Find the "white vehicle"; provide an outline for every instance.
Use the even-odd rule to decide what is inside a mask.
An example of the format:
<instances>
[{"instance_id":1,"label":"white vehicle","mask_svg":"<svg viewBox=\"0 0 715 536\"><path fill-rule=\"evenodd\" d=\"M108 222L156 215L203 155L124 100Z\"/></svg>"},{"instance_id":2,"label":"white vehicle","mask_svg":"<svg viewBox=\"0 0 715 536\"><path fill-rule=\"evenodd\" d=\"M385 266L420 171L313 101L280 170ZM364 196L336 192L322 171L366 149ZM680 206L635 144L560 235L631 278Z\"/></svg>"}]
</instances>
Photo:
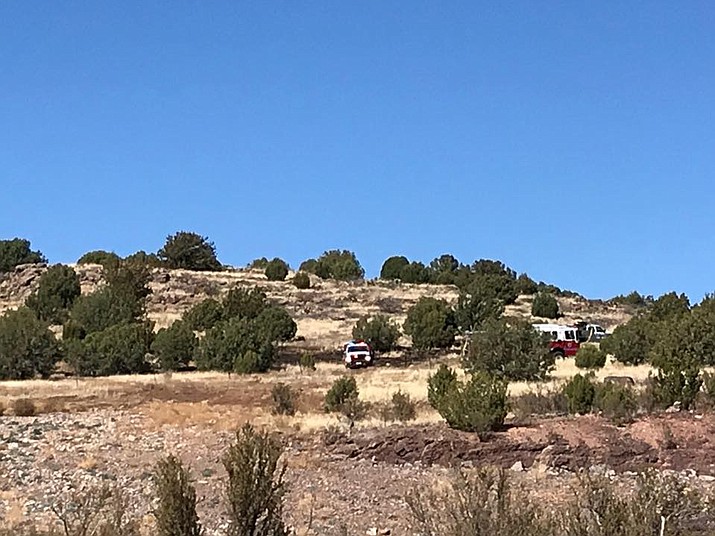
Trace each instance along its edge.
<instances>
[{"instance_id":1,"label":"white vehicle","mask_svg":"<svg viewBox=\"0 0 715 536\"><path fill-rule=\"evenodd\" d=\"M361 340L352 340L343 345L343 361L347 369L348 368L354 368L360 366L370 366L374 364L374 353L368 342Z\"/></svg>"},{"instance_id":2,"label":"white vehicle","mask_svg":"<svg viewBox=\"0 0 715 536\"><path fill-rule=\"evenodd\" d=\"M572 357L578 352L580 345L577 327L555 324L533 324L533 327L539 331L550 334L550 339L549 346L551 353L558 357Z\"/></svg>"}]
</instances>

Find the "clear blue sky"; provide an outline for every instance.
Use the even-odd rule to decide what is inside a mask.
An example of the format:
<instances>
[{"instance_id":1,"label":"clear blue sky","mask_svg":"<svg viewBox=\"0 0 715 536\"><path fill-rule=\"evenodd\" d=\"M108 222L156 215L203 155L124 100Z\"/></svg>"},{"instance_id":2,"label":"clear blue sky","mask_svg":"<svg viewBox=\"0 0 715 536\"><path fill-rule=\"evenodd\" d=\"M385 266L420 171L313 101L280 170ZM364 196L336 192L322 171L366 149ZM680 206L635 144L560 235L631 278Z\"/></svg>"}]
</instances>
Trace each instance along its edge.
<instances>
[{"instance_id":1,"label":"clear blue sky","mask_svg":"<svg viewBox=\"0 0 715 536\"><path fill-rule=\"evenodd\" d=\"M500 259L520 272L596 298L637 290L648 295L683 290L695 301L715 289L715 183L715 5L711 2L464 1L254 2L228 1L36 2L4 0L0 7L0 238L26 237L53 262L72 262L89 249L109 249L123 255L142 249L155 252L175 230L192 230L213 239L222 262L240 266L259 256L280 256L294 265L329 248L354 249L370 276L376 276L384 259L396 253L427 262L447 251L466 263L481 258Z\"/></svg>"}]
</instances>

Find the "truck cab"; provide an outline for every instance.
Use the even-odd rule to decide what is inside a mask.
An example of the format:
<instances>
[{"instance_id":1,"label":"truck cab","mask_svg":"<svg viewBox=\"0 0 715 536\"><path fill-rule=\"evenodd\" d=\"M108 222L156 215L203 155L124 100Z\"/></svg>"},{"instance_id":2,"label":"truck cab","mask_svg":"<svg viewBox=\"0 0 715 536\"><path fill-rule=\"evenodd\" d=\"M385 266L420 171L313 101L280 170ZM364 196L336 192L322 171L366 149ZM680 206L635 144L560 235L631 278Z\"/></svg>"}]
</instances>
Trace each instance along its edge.
<instances>
[{"instance_id":1,"label":"truck cab","mask_svg":"<svg viewBox=\"0 0 715 536\"><path fill-rule=\"evenodd\" d=\"M346 368L354 368L362 366L373 366L375 359L374 353L370 345L365 340L350 340L343 347L343 361Z\"/></svg>"}]
</instances>

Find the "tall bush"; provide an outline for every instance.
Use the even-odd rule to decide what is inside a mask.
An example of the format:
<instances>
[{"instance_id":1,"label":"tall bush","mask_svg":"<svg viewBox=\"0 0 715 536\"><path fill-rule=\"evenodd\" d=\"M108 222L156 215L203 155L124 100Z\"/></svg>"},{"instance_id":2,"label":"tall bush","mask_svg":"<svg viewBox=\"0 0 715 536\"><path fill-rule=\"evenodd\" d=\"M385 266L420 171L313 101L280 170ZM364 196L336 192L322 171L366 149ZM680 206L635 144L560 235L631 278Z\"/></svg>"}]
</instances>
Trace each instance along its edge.
<instances>
[{"instance_id":1,"label":"tall bush","mask_svg":"<svg viewBox=\"0 0 715 536\"><path fill-rule=\"evenodd\" d=\"M39 251L32 251L30 240L18 238L7 240L0 240L0 273L12 271L16 266L24 264L33 264L46 262L44 255Z\"/></svg>"},{"instance_id":2,"label":"tall bush","mask_svg":"<svg viewBox=\"0 0 715 536\"><path fill-rule=\"evenodd\" d=\"M196 337L188 324L180 320L177 320L167 328L160 329L156 334L151 346L151 351L158 360L162 370L167 371L173 371L187 365L194 355L197 347L198 342Z\"/></svg>"},{"instance_id":3,"label":"tall bush","mask_svg":"<svg viewBox=\"0 0 715 536\"><path fill-rule=\"evenodd\" d=\"M127 323L110 326L102 331L89 334L83 341L77 341L68 347L68 359L77 373L82 376L105 376L119 374L132 374L149 372L150 368L146 358L152 339L151 326L141 323Z\"/></svg>"},{"instance_id":4,"label":"tall bush","mask_svg":"<svg viewBox=\"0 0 715 536\"><path fill-rule=\"evenodd\" d=\"M193 232L181 231L167 237L165 244L157 253L159 259L165 263L168 267L173 268L201 271L213 271L220 270L222 266L217 258L214 244L207 238Z\"/></svg>"},{"instance_id":5,"label":"tall bush","mask_svg":"<svg viewBox=\"0 0 715 536\"><path fill-rule=\"evenodd\" d=\"M57 324L64 322L67 318L68 312L75 300L81 293L81 289L79 277L71 267L60 265L53 265L39 279L38 288L26 299L26 305L42 320Z\"/></svg>"},{"instance_id":6,"label":"tall bush","mask_svg":"<svg viewBox=\"0 0 715 536\"><path fill-rule=\"evenodd\" d=\"M283 281L287 276L289 272L289 267L286 262L279 258L274 258L266 264L264 272L266 276L269 281Z\"/></svg>"},{"instance_id":7,"label":"tall bush","mask_svg":"<svg viewBox=\"0 0 715 536\"><path fill-rule=\"evenodd\" d=\"M4 380L33 378L37 375L48 377L54 369L55 363L61 358L61 349L56 339L45 323L36 318L32 311L26 308L5 312L0 318L0 379Z\"/></svg>"},{"instance_id":8,"label":"tall bush","mask_svg":"<svg viewBox=\"0 0 715 536\"><path fill-rule=\"evenodd\" d=\"M208 298L196 304L187 311L182 317L182 319L190 329L197 331L204 331L210 329L223 319L223 305L217 300L212 298Z\"/></svg>"},{"instance_id":9,"label":"tall bush","mask_svg":"<svg viewBox=\"0 0 715 536\"><path fill-rule=\"evenodd\" d=\"M403 256L392 256L383 263L380 273L380 278L384 280L394 280L401 279L401 272L403 268L409 264L409 260Z\"/></svg>"},{"instance_id":10,"label":"tall bush","mask_svg":"<svg viewBox=\"0 0 715 536\"><path fill-rule=\"evenodd\" d=\"M553 295L544 293L537 293L534 298L531 311L532 316L536 317L554 319L559 317L559 306L557 300Z\"/></svg>"},{"instance_id":11,"label":"tall bush","mask_svg":"<svg viewBox=\"0 0 715 536\"><path fill-rule=\"evenodd\" d=\"M347 281L362 279L364 276L364 270L357 259L355 253L345 250L331 250L323 253L317 260L314 269L314 273L322 279L331 279Z\"/></svg>"},{"instance_id":12,"label":"tall bush","mask_svg":"<svg viewBox=\"0 0 715 536\"><path fill-rule=\"evenodd\" d=\"M352 335L354 339L366 340L376 352L388 352L394 349L400 336L400 330L398 324L384 315L378 314L372 317L364 316L353 326Z\"/></svg>"},{"instance_id":13,"label":"tall bush","mask_svg":"<svg viewBox=\"0 0 715 536\"><path fill-rule=\"evenodd\" d=\"M158 461L152 474L154 489L157 500L157 505L152 512L156 522L156 536L199 536L203 534L196 509L197 500L195 488L192 483L190 474L178 458L170 455Z\"/></svg>"},{"instance_id":14,"label":"tall bush","mask_svg":"<svg viewBox=\"0 0 715 536\"><path fill-rule=\"evenodd\" d=\"M406 320L403 327L405 333L411 336L413 347L417 350L423 351L438 348L448 348L453 345L456 331L456 323L453 311L445 301L429 297L422 297L408 311Z\"/></svg>"}]
</instances>

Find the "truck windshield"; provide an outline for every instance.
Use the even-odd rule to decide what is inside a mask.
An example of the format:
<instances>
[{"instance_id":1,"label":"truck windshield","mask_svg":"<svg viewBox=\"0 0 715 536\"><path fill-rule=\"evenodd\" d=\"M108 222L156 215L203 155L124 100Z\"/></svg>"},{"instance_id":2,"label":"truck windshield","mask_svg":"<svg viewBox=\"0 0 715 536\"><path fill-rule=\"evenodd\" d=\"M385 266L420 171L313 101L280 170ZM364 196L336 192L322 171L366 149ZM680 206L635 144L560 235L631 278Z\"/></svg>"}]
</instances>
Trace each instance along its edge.
<instances>
[{"instance_id":1,"label":"truck windshield","mask_svg":"<svg viewBox=\"0 0 715 536\"><path fill-rule=\"evenodd\" d=\"M349 346L347 350L347 351L351 353L354 352L369 352L368 346L364 345L355 345L353 346Z\"/></svg>"}]
</instances>

